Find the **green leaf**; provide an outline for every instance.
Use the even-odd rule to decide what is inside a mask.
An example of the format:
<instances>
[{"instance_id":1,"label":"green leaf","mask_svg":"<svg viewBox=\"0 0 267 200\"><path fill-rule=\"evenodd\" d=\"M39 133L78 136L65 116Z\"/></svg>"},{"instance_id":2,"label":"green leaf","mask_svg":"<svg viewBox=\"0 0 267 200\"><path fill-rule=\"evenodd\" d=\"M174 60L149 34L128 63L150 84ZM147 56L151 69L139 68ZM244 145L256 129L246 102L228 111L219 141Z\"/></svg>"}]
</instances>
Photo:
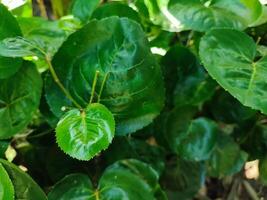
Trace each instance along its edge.
<instances>
[{"instance_id":1,"label":"green leaf","mask_svg":"<svg viewBox=\"0 0 267 200\"><path fill-rule=\"evenodd\" d=\"M102 20L93 20L78 31L71 35L58 51L53 60L53 65L59 78L64 85L70 92L74 99L84 107L86 107L90 98L90 94L95 73L98 69L99 73L99 80L96 86L96 93L100 92L101 84L106 74L108 74L100 101L104 105L110 110L115 117L116 121L116 134L123 135L134 132L151 123L154 118L159 114L163 106L164 100L164 91L161 70L148 46L148 42L140 26L135 22L126 18L109 17ZM46 80L46 98L52 112L58 117L62 116L63 112L61 110L62 106L71 107L71 103L59 89L50 76Z\"/></svg>"},{"instance_id":2,"label":"green leaf","mask_svg":"<svg viewBox=\"0 0 267 200\"><path fill-rule=\"evenodd\" d=\"M2 139L9 138L15 134L23 130L31 120L34 113L38 108L41 95L42 81L40 75L37 71L35 67L29 62L24 62L24 63L20 70L14 75L7 79L0 80L0 138Z\"/></svg>"},{"instance_id":3,"label":"green leaf","mask_svg":"<svg viewBox=\"0 0 267 200\"><path fill-rule=\"evenodd\" d=\"M7 9L6 7L1 4L0 5L0 17L1 21L0 28L0 41L5 39L5 38L18 36L22 35L18 24L16 20ZM22 63L22 60L18 58L9 58L0 56L0 79L9 77L18 71ZM1 53L3 51L1 50L0 50Z\"/></svg>"},{"instance_id":4,"label":"green leaf","mask_svg":"<svg viewBox=\"0 0 267 200\"><path fill-rule=\"evenodd\" d=\"M15 199L39 200L47 200L47 198L45 194L39 186L34 182L30 176L17 167L17 166L2 159L0 159L0 163L2 164L9 176L13 184L15 192Z\"/></svg>"},{"instance_id":5,"label":"green leaf","mask_svg":"<svg viewBox=\"0 0 267 200\"><path fill-rule=\"evenodd\" d=\"M208 32L202 39L200 45L200 55L205 67L210 75L226 90L233 96L239 100L243 105L248 106L261 111L266 114L267 112L267 94L266 89L267 83L266 78L267 74L266 70L267 66L267 57L261 57L259 60L256 56L256 45L252 39L244 33L236 30L226 29L215 29Z\"/></svg>"},{"instance_id":6,"label":"green leaf","mask_svg":"<svg viewBox=\"0 0 267 200\"><path fill-rule=\"evenodd\" d=\"M163 187L168 189L166 189L166 191L168 195L168 199L182 199L180 200L188 199L192 199L199 190L203 185L205 181L205 174L206 176L205 166L203 163L197 162L187 161L180 158L176 158L171 159L166 165L166 168L164 173L161 178Z\"/></svg>"},{"instance_id":7,"label":"green leaf","mask_svg":"<svg viewBox=\"0 0 267 200\"><path fill-rule=\"evenodd\" d=\"M198 118L193 120L194 109L187 107L178 107L169 113L165 126L166 130L165 129L166 139L168 142L171 149L184 159L189 160L196 161L207 160L209 157L214 147L216 142L217 132L217 125L212 121L208 119L204 118Z\"/></svg>"},{"instance_id":8,"label":"green leaf","mask_svg":"<svg viewBox=\"0 0 267 200\"><path fill-rule=\"evenodd\" d=\"M57 183L52 190L48 195L48 200L62 200L66 199L71 200L85 199L96 200L103 200L107 199L112 200L124 199L135 200L155 200L154 195L158 190L158 176L156 172L148 165L137 160L125 160L119 161L108 167L103 174L99 181L98 189L94 189L90 180L86 175L80 174L74 174L67 176Z\"/></svg>"},{"instance_id":9,"label":"green leaf","mask_svg":"<svg viewBox=\"0 0 267 200\"><path fill-rule=\"evenodd\" d=\"M258 19L261 14L262 10L261 5L258 0L189 0L157 0L158 4L154 1L145 0L145 2L149 10L150 18L154 23L162 26L166 30L177 32L190 29L197 31L203 32L208 30L212 28L227 27L238 29L243 29L250 25L250 24Z\"/></svg>"},{"instance_id":10,"label":"green leaf","mask_svg":"<svg viewBox=\"0 0 267 200\"><path fill-rule=\"evenodd\" d=\"M196 57L186 48L178 45L171 48L162 59L161 63L163 66L163 71L165 72L166 82L166 88L168 97L171 104L177 106L189 105L193 105L197 106L202 104L211 97L214 93L216 85L216 82L211 79L206 73L203 67L199 63Z\"/></svg>"},{"instance_id":11,"label":"green leaf","mask_svg":"<svg viewBox=\"0 0 267 200\"><path fill-rule=\"evenodd\" d=\"M233 139L229 136L224 134L219 134L221 135L218 135L217 143L211 156L208 162L208 166L209 174L212 176L218 177L229 176L234 174L240 171L244 165L248 157L248 154L241 150L237 143L235 143Z\"/></svg>"},{"instance_id":12,"label":"green leaf","mask_svg":"<svg viewBox=\"0 0 267 200\"><path fill-rule=\"evenodd\" d=\"M210 108L211 112L216 120L221 121L227 123L242 123L240 122L253 118L256 114L258 112L248 107L242 105L238 100L233 97L227 92L220 90L215 94L213 99L210 103Z\"/></svg>"},{"instance_id":13,"label":"green leaf","mask_svg":"<svg viewBox=\"0 0 267 200\"><path fill-rule=\"evenodd\" d=\"M89 177L87 175L81 174L70 174L72 175L68 175L58 182L52 189L48 195L48 200L91 200L95 199L94 196L94 192L92 184Z\"/></svg>"},{"instance_id":14,"label":"green leaf","mask_svg":"<svg viewBox=\"0 0 267 200\"><path fill-rule=\"evenodd\" d=\"M5 158L5 153L10 143L9 141L4 140L0 140L0 158Z\"/></svg>"},{"instance_id":15,"label":"green leaf","mask_svg":"<svg viewBox=\"0 0 267 200\"><path fill-rule=\"evenodd\" d=\"M57 142L60 148L66 153L72 157L76 158L80 160L89 160L99 153L101 151L107 148L111 142L114 136L115 130L115 122L112 113L104 106L98 103L88 104L88 107L82 111L78 109L73 109L67 112L61 119L58 123L56 128L56 132Z\"/></svg>"},{"instance_id":16,"label":"green leaf","mask_svg":"<svg viewBox=\"0 0 267 200\"><path fill-rule=\"evenodd\" d=\"M122 3L114 2L110 2L112 3L107 3L102 5L96 9L93 13L91 18L94 19L94 18L99 20L107 17L114 16L122 17L126 17L133 20L137 22L140 22L141 20L137 12L127 5Z\"/></svg>"},{"instance_id":17,"label":"green leaf","mask_svg":"<svg viewBox=\"0 0 267 200\"><path fill-rule=\"evenodd\" d=\"M74 0L74 1L72 5L71 11L74 16L80 19L84 23L88 21L93 12L100 2L100 0Z\"/></svg>"},{"instance_id":18,"label":"green leaf","mask_svg":"<svg viewBox=\"0 0 267 200\"><path fill-rule=\"evenodd\" d=\"M10 179L6 171L2 165L1 163L0 166L0 178L1 176L0 181L0 199L3 200L14 200L14 196L15 196L14 192L14 188Z\"/></svg>"}]
</instances>

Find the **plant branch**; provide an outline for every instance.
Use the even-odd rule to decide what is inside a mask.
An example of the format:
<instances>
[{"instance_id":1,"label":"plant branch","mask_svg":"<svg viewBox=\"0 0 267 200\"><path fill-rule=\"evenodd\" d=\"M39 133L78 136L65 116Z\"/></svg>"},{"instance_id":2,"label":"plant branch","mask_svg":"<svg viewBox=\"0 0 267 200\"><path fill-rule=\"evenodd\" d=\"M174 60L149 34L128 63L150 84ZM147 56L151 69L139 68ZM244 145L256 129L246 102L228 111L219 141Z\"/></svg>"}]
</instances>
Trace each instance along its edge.
<instances>
[{"instance_id":1,"label":"plant branch","mask_svg":"<svg viewBox=\"0 0 267 200\"><path fill-rule=\"evenodd\" d=\"M55 82L60 88L62 91L66 96L77 108L82 109L82 107L78 104L76 100L74 100L74 99L63 85L59 79L52 65L51 60L46 54L45 56L45 60L47 63L52 76Z\"/></svg>"},{"instance_id":2,"label":"plant branch","mask_svg":"<svg viewBox=\"0 0 267 200\"><path fill-rule=\"evenodd\" d=\"M104 88L104 86L109 75L109 71L108 73L106 73L102 82L101 87L99 93L97 102L99 103L101 98L102 93Z\"/></svg>"},{"instance_id":3,"label":"plant branch","mask_svg":"<svg viewBox=\"0 0 267 200\"><path fill-rule=\"evenodd\" d=\"M95 73L95 74L92 87L90 100L89 103L90 105L92 102L94 97L95 89L98 77L99 73L98 69Z\"/></svg>"}]
</instances>

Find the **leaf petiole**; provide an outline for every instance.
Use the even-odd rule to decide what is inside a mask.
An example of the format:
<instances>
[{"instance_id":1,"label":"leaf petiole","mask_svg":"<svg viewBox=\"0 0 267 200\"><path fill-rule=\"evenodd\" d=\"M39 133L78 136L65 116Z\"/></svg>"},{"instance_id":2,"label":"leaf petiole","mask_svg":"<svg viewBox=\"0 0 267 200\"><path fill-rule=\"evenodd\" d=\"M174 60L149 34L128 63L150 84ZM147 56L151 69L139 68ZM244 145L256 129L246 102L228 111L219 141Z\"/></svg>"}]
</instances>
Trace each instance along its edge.
<instances>
[{"instance_id":1,"label":"leaf petiole","mask_svg":"<svg viewBox=\"0 0 267 200\"><path fill-rule=\"evenodd\" d=\"M94 98L95 89L98 77L99 73L99 72L100 71L96 70L94 78L91 92L91 96L90 99L89 104L91 104Z\"/></svg>"}]
</instances>

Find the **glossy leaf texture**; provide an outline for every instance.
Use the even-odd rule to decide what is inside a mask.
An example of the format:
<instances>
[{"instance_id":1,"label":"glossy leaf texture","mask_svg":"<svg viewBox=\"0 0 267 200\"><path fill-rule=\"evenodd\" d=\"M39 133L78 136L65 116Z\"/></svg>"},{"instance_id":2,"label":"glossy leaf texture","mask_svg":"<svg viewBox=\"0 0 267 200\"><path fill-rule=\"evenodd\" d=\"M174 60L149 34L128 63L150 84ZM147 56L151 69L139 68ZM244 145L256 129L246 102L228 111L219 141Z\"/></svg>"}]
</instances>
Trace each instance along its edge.
<instances>
[{"instance_id":1,"label":"glossy leaf texture","mask_svg":"<svg viewBox=\"0 0 267 200\"><path fill-rule=\"evenodd\" d=\"M9 37L13 37L22 35L18 24L14 16L9 12L5 6L0 3L0 17L1 21L0 28L0 41L1 41ZM0 79L7 78L14 74L21 67L22 61L20 58L11 58L0 56Z\"/></svg>"},{"instance_id":2,"label":"glossy leaf texture","mask_svg":"<svg viewBox=\"0 0 267 200\"><path fill-rule=\"evenodd\" d=\"M37 109L39 105L41 95L42 85L42 81L40 75L33 64L25 61L23 65L19 71L15 74L9 78L0 80L0 138L2 139L9 138L19 132L23 130L31 120L34 113Z\"/></svg>"},{"instance_id":3,"label":"glossy leaf texture","mask_svg":"<svg viewBox=\"0 0 267 200\"><path fill-rule=\"evenodd\" d=\"M191 29L195 31L203 32L208 30L212 28L217 28L226 27L238 29L244 29L255 21L259 18L262 12L262 7L258 0L211 0L162 0L152 1L146 0L145 3L148 8L151 21L152 21L156 24L161 25L163 29L170 31L179 32L183 30Z\"/></svg>"},{"instance_id":4,"label":"glossy leaf texture","mask_svg":"<svg viewBox=\"0 0 267 200\"><path fill-rule=\"evenodd\" d=\"M144 200L153 200L155 199L153 195L156 190L157 192L158 182L158 175L151 167L144 163L139 161L130 159L131 160L125 160L119 161L108 167L104 172L101 178L100 178L98 187L94 189L90 180L88 176L81 174L74 174L67 176L57 183L50 193L48 195L48 200L61 200L65 199L72 200L84 199L101 200L109 199L111 200L126 199L133 200L137 199ZM136 187L131 187L134 185Z\"/></svg>"},{"instance_id":5,"label":"glossy leaf texture","mask_svg":"<svg viewBox=\"0 0 267 200\"><path fill-rule=\"evenodd\" d=\"M171 111L168 115L166 120L165 129L165 136L168 143L171 149L184 159L187 160L196 161L207 160L210 156L215 145L217 136L217 132L218 132L216 123L206 118L201 118L193 119L195 112L194 108L188 107L178 107Z\"/></svg>"},{"instance_id":6,"label":"glossy leaf texture","mask_svg":"<svg viewBox=\"0 0 267 200\"><path fill-rule=\"evenodd\" d=\"M0 178L1 176L0 181L0 199L3 200L14 200L14 188L10 179L5 169L2 165L1 163L0 165Z\"/></svg>"},{"instance_id":7,"label":"glossy leaf texture","mask_svg":"<svg viewBox=\"0 0 267 200\"><path fill-rule=\"evenodd\" d=\"M167 98L169 102L172 106L176 106L193 105L195 106L203 104L206 100L210 99L214 93L215 89L217 85L215 81L206 73L204 68L200 64L194 54L188 49L182 46L176 45L170 49L162 59L161 62L163 69L165 77L166 92Z\"/></svg>"},{"instance_id":8,"label":"glossy leaf texture","mask_svg":"<svg viewBox=\"0 0 267 200\"><path fill-rule=\"evenodd\" d=\"M66 153L72 157L76 158L80 160L89 160L100 152L108 147L112 140L114 136L115 132L115 122L112 114L106 107L101 104L97 103L87 105L89 106L84 110L72 109L65 114L58 123L56 129L56 134L57 142L60 148Z\"/></svg>"},{"instance_id":9,"label":"glossy leaf texture","mask_svg":"<svg viewBox=\"0 0 267 200\"><path fill-rule=\"evenodd\" d=\"M244 33L236 30L228 29L215 29L208 32L202 39L200 45L200 56L208 72L221 86L244 105L260 111L266 114L267 112L267 94L266 90L267 82L267 57L257 58L256 51L256 45L252 39Z\"/></svg>"},{"instance_id":10,"label":"glossy leaf texture","mask_svg":"<svg viewBox=\"0 0 267 200\"><path fill-rule=\"evenodd\" d=\"M14 187L15 193L15 199L39 200L47 200L47 198L45 194L39 186L33 181L31 177L15 165L9 162L2 159L0 159L0 162L6 171L10 178Z\"/></svg>"},{"instance_id":11,"label":"glossy leaf texture","mask_svg":"<svg viewBox=\"0 0 267 200\"><path fill-rule=\"evenodd\" d=\"M208 162L208 167L209 173L211 176L220 177L229 176L234 174L240 171L244 165L248 157L247 153L241 150L237 143L235 143L233 139L229 136L224 134L219 134L218 137L216 145L212 154Z\"/></svg>"},{"instance_id":12,"label":"glossy leaf texture","mask_svg":"<svg viewBox=\"0 0 267 200\"><path fill-rule=\"evenodd\" d=\"M140 26L135 22L126 18L109 17L102 20L94 20L90 22L81 29L73 34L67 39L54 57L53 61L53 65L58 76L75 100L79 102L83 108L87 106L94 77L96 71L99 70L99 78L96 87L96 93L100 92L101 84L105 76L108 76L106 80L100 102L108 108L116 118L116 134L123 135L134 132L151 123L154 118L159 114L163 106L164 100L164 90L161 70L150 50L148 46L148 42ZM46 99L53 113L59 117L63 114L61 110L61 106L72 106L68 99L62 93L52 79L49 76L46 80Z\"/></svg>"}]
</instances>

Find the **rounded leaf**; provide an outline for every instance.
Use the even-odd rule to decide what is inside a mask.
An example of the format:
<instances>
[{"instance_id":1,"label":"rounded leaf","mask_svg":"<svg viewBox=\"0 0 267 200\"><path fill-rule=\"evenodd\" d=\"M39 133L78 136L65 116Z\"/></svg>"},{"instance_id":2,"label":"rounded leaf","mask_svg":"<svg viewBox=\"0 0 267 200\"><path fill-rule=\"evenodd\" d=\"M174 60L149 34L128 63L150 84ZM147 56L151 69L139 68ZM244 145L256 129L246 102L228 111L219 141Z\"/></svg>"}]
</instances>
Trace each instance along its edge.
<instances>
[{"instance_id":1,"label":"rounded leaf","mask_svg":"<svg viewBox=\"0 0 267 200\"><path fill-rule=\"evenodd\" d=\"M73 109L67 112L61 119L58 123L56 129L56 134L57 142L60 148L66 153L72 157L76 158L80 160L89 160L100 152L108 147L112 140L114 136L115 130L115 122L112 114L105 106L98 103L89 104L89 105L86 109L82 111L78 109Z\"/></svg>"},{"instance_id":2,"label":"rounded leaf","mask_svg":"<svg viewBox=\"0 0 267 200\"><path fill-rule=\"evenodd\" d=\"M42 81L40 75L33 64L25 61L23 65L18 72L9 78L0 80L0 139L8 138L12 136L20 131L27 126L27 125L31 120L34 113L37 109L39 105L41 95L42 85Z\"/></svg>"},{"instance_id":3,"label":"rounded leaf","mask_svg":"<svg viewBox=\"0 0 267 200\"><path fill-rule=\"evenodd\" d=\"M1 176L0 181L0 199L3 200L14 200L14 188L10 179L6 171L2 165L1 163L0 165L0 178Z\"/></svg>"},{"instance_id":4,"label":"rounded leaf","mask_svg":"<svg viewBox=\"0 0 267 200\"><path fill-rule=\"evenodd\" d=\"M256 45L252 39L244 33L236 30L228 29L215 29L210 31L201 39L200 46L200 55L205 67L210 75L227 91L233 96L239 100L243 105L251 107L267 114L267 89L266 91L267 83L267 57L261 57L259 60L256 55Z\"/></svg>"},{"instance_id":5,"label":"rounded leaf","mask_svg":"<svg viewBox=\"0 0 267 200\"><path fill-rule=\"evenodd\" d=\"M16 20L12 15L7 9L5 6L0 3L0 17L1 21L0 26L0 41L10 37L20 36L21 32L18 24ZM20 67L22 63L22 59L18 58L12 58L4 57L0 56L0 79L9 77L10 76L16 72Z\"/></svg>"},{"instance_id":6,"label":"rounded leaf","mask_svg":"<svg viewBox=\"0 0 267 200\"><path fill-rule=\"evenodd\" d=\"M90 22L81 29L73 34L67 39L54 57L53 61L53 65L59 78L64 85L70 92L74 99L84 107L86 107L89 101L95 72L99 70L99 76L95 91L99 92L105 75L109 75L105 83L100 101L104 105L113 113L116 119L116 134L123 135L134 132L151 123L154 118L160 113L164 103L164 92L162 75L160 67L150 50L145 34L140 26L135 22L126 18L109 17L101 20L94 20ZM72 107L71 103L60 90L50 76L46 80L46 99L53 113L58 117L62 116L61 106L65 106Z\"/></svg>"},{"instance_id":7,"label":"rounded leaf","mask_svg":"<svg viewBox=\"0 0 267 200\"><path fill-rule=\"evenodd\" d=\"M5 169L9 176L13 184L15 193L15 199L40 200L47 200L47 198L45 194L42 190L32 178L15 165L5 160L1 159L0 158L0 162Z\"/></svg>"}]
</instances>

